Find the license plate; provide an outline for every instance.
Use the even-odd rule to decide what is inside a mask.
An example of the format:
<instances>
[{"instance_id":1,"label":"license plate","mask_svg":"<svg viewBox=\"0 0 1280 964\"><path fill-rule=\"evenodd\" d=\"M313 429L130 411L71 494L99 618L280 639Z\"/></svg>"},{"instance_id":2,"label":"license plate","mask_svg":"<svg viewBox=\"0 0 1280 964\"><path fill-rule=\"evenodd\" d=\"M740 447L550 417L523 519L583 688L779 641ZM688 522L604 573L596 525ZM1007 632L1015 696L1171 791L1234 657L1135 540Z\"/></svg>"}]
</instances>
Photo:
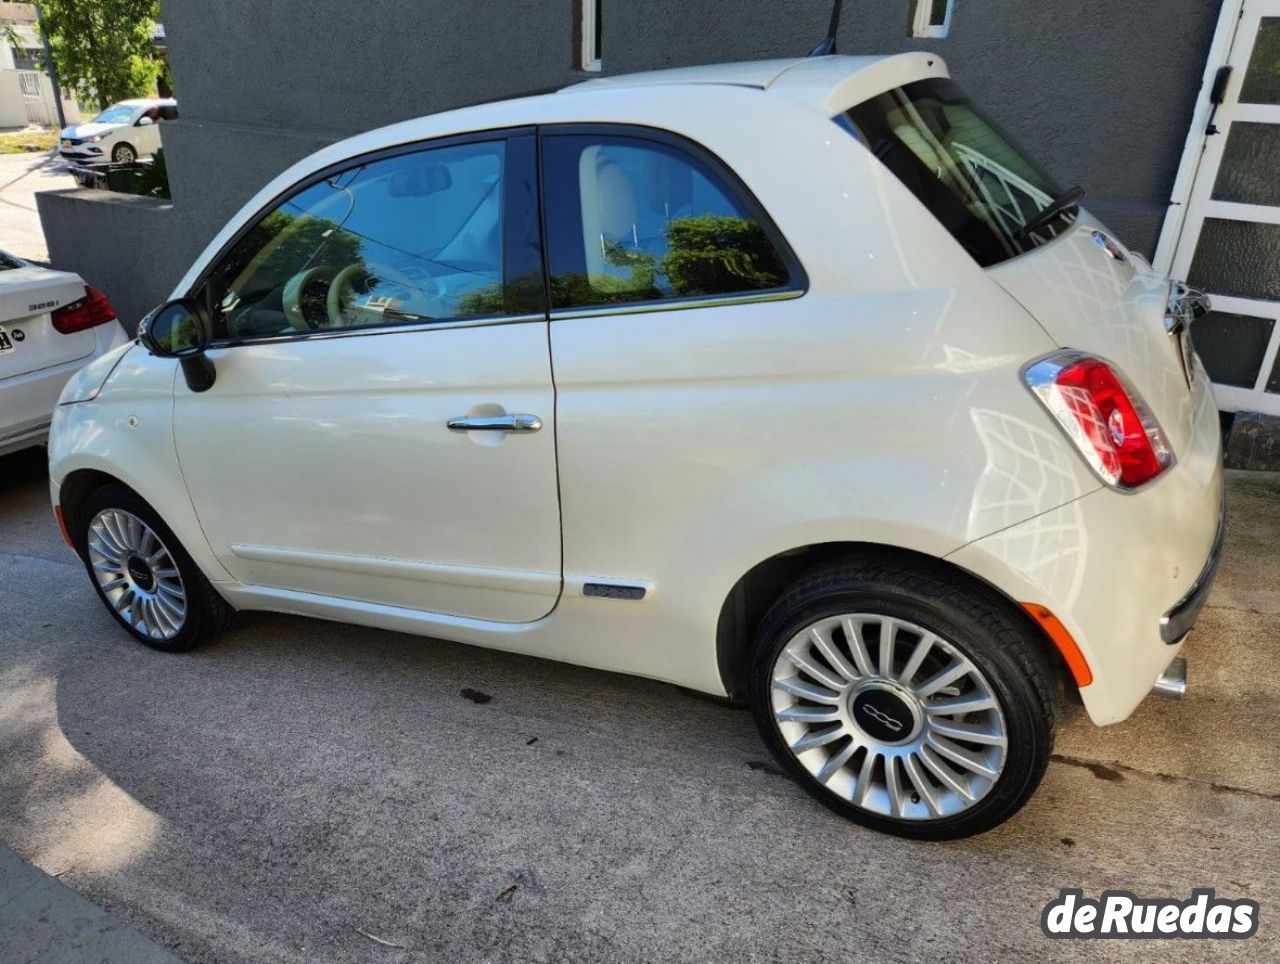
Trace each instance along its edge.
<instances>
[{"instance_id":1,"label":"license plate","mask_svg":"<svg viewBox=\"0 0 1280 964\"><path fill-rule=\"evenodd\" d=\"M68 148L72 147L73 145L72 141L67 139L62 140L62 146Z\"/></svg>"},{"instance_id":2,"label":"license plate","mask_svg":"<svg viewBox=\"0 0 1280 964\"><path fill-rule=\"evenodd\" d=\"M0 355L6 354L15 351L14 346L8 334L3 327L0 327Z\"/></svg>"}]
</instances>

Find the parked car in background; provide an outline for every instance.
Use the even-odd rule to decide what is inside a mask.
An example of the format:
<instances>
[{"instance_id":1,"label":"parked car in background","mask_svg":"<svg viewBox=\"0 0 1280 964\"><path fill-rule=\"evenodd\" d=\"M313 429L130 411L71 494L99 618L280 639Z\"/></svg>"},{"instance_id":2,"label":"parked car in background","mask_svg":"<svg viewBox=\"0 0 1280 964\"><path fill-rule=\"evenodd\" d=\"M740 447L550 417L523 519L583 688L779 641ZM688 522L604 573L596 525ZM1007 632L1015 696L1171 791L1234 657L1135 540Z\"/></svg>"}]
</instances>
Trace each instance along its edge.
<instances>
[{"instance_id":1,"label":"parked car in background","mask_svg":"<svg viewBox=\"0 0 1280 964\"><path fill-rule=\"evenodd\" d=\"M85 164L106 163L126 164L153 154L161 147L161 124L177 117L177 105L174 99L160 99L134 99L122 101L109 107L90 121L65 128L59 133L58 154L65 159Z\"/></svg>"},{"instance_id":2,"label":"parked car in background","mask_svg":"<svg viewBox=\"0 0 1280 964\"><path fill-rule=\"evenodd\" d=\"M45 443L53 410L65 383L82 365L128 340L108 299L74 273L45 269L0 251L0 455Z\"/></svg>"},{"instance_id":3,"label":"parked car in background","mask_svg":"<svg viewBox=\"0 0 1280 964\"><path fill-rule=\"evenodd\" d=\"M1212 584L1222 534L1222 472L1218 412L1186 329L1207 306L1134 255L986 117L932 53L877 58L828 56L608 77L563 91L407 121L326 147L273 180L230 221L139 331L139 345L87 367L64 391L49 443L53 505L103 604L138 642L181 651L217 636L236 609L276 610L414 632L649 677L749 702L767 746L807 791L847 818L900 835L943 839L979 832L1008 819L1037 788L1051 755L1064 684L1099 725L1125 720L1149 693L1181 686L1179 652Z\"/></svg>"}]
</instances>

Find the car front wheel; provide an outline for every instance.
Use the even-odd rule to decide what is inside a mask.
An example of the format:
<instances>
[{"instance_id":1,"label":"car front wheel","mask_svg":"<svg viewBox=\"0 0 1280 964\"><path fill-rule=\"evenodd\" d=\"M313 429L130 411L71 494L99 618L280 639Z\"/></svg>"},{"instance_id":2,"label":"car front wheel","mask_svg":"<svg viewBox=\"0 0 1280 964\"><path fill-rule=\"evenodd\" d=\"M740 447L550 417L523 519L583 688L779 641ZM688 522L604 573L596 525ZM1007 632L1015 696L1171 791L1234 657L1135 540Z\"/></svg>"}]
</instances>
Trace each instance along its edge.
<instances>
[{"instance_id":1,"label":"car front wheel","mask_svg":"<svg viewBox=\"0 0 1280 964\"><path fill-rule=\"evenodd\" d=\"M122 143L115 146L112 151L111 158L114 163L121 164L132 163L138 158L135 150L131 145Z\"/></svg>"},{"instance_id":2,"label":"car front wheel","mask_svg":"<svg viewBox=\"0 0 1280 964\"><path fill-rule=\"evenodd\" d=\"M150 506L124 485L111 484L94 491L82 515L83 527L79 534L81 552L96 592L113 616L134 638L155 649L184 652L224 631L234 613L213 588L170 530Z\"/></svg>"},{"instance_id":3,"label":"car front wheel","mask_svg":"<svg viewBox=\"0 0 1280 964\"><path fill-rule=\"evenodd\" d=\"M942 568L897 569L869 562L828 567L799 580L766 614L756 639L750 696L755 719L771 751L806 790L831 809L862 825L906 837L944 839L963 837L990 829L1013 815L1035 791L1048 765L1057 718L1057 677L1040 640L1013 606Z\"/></svg>"}]
</instances>

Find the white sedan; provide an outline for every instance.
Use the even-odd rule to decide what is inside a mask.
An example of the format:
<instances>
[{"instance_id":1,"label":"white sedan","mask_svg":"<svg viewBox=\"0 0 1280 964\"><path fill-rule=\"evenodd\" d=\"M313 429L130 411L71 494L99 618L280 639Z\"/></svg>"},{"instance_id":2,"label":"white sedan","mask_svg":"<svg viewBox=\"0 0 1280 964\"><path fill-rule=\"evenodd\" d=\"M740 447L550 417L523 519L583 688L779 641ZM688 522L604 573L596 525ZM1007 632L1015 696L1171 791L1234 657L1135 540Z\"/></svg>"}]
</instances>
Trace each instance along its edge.
<instances>
[{"instance_id":1,"label":"white sedan","mask_svg":"<svg viewBox=\"0 0 1280 964\"><path fill-rule=\"evenodd\" d=\"M74 273L45 269L0 251L0 455L44 444L57 399L66 382L81 366L128 340L108 299Z\"/></svg>"},{"instance_id":2,"label":"white sedan","mask_svg":"<svg viewBox=\"0 0 1280 964\"><path fill-rule=\"evenodd\" d=\"M183 651L219 634L235 609L297 613L441 637L660 679L749 703L768 747L808 792L851 820L905 836L949 838L986 830L1015 813L1043 778L1065 686L1100 725L1125 719L1151 691L1181 687L1180 649L1206 598L1218 557L1223 487L1218 414L1185 329L1206 306L1134 255L984 115L932 53L879 58L827 56L610 77L564 91L415 119L331 145L280 175L234 216L140 330L140 345L90 366L64 392L49 442L53 503L103 605L138 642Z\"/></svg>"},{"instance_id":3,"label":"white sedan","mask_svg":"<svg viewBox=\"0 0 1280 964\"><path fill-rule=\"evenodd\" d=\"M131 163L139 158L153 155L161 146L160 129L162 122L176 118L176 101L169 98L128 99L110 106L90 121L65 128L59 133L58 152L63 159L84 164L115 163Z\"/></svg>"}]
</instances>

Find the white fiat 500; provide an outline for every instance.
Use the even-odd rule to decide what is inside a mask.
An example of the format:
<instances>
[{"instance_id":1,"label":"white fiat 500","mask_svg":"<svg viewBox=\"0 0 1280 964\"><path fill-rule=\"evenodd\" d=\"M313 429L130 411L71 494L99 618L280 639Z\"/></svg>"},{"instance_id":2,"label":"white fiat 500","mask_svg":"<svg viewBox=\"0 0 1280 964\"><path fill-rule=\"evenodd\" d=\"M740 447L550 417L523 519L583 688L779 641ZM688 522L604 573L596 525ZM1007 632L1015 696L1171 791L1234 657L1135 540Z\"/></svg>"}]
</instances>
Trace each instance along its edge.
<instances>
[{"instance_id":1,"label":"white fiat 500","mask_svg":"<svg viewBox=\"0 0 1280 964\"><path fill-rule=\"evenodd\" d=\"M931 54L877 58L831 56L700 68L598 80L558 93L459 110L370 132L320 151L268 184L217 236L130 346L90 365L65 391L51 437L52 497L69 539L108 610L141 643L181 651L222 632L234 610L276 610L434 636L645 676L748 702L770 749L808 792L849 819L900 835L941 838L980 832L1011 816L1033 793L1049 761L1064 686L1100 725L1125 719L1152 689L1179 687L1179 648L1206 598L1219 550L1222 498L1219 425L1208 382L1185 333L1204 300L1152 272L982 114Z\"/></svg>"}]
</instances>

